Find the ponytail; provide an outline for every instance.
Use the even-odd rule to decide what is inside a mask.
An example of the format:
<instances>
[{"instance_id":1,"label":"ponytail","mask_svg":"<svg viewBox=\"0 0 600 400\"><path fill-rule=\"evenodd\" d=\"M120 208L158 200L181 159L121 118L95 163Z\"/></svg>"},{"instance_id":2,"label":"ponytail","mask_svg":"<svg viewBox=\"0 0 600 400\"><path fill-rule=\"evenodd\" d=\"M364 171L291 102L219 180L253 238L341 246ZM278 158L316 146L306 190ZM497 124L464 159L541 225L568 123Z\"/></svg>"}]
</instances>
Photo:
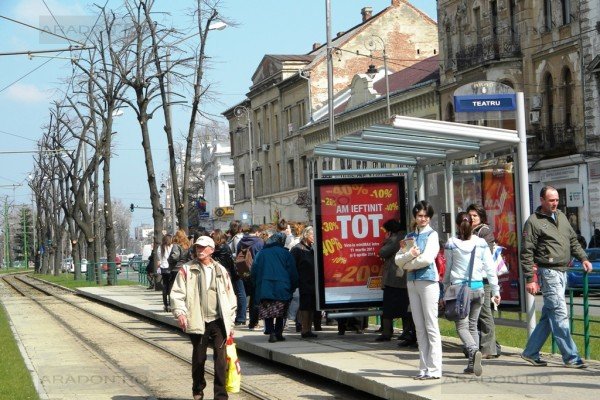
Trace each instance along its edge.
<instances>
[{"instance_id":1,"label":"ponytail","mask_svg":"<svg viewBox=\"0 0 600 400\"><path fill-rule=\"evenodd\" d=\"M472 234L472 220L470 215L466 212L460 212L457 216L455 221L458 228L457 235L458 239L463 240L469 240Z\"/></svg>"}]
</instances>

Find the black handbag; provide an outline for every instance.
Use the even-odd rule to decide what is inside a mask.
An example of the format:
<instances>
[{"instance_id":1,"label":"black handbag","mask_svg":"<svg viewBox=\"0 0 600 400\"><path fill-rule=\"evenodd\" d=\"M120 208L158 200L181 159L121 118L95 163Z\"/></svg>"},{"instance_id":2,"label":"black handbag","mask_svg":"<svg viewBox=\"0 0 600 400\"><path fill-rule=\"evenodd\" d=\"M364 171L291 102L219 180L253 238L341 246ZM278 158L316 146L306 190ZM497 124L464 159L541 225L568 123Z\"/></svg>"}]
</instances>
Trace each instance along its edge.
<instances>
[{"instance_id":1,"label":"black handbag","mask_svg":"<svg viewBox=\"0 0 600 400\"><path fill-rule=\"evenodd\" d=\"M471 291L470 286L473 268L476 247L474 247L471 256L469 266L469 276L468 281L463 283L450 285L446 290L444 294L445 310L444 315L447 320L452 321L457 321L465 318L470 314L471 298L470 293Z\"/></svg>"}]
</instances>

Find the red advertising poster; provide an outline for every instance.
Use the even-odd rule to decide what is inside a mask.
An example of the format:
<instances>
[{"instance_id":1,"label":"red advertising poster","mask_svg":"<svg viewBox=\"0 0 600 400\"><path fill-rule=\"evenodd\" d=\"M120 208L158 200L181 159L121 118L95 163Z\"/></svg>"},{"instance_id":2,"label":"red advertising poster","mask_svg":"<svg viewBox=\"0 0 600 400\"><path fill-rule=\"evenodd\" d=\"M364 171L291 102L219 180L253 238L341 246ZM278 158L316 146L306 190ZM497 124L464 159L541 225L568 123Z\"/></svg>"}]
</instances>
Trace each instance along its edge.
<instances>
[{"instance_id":1,"label":"red advertising poster","mask_svg":"<svg viewBox=\"0 0 600 400\"><path fill-rule=\"evenodd\" d=\"M482 171L482 184L483 204L487 214L488 223L493 230L497 244L504 247L503 255L510 268L508 274L499 277L502 300L502 304L516 305L520 304L517 231L514 177L512 170L512 164L507 164L507 168L487 169Z\"/></svg>"},{"instance_id":2,"label":"red advertising poster","mask_svg":"<svg viewBox=\"0 0 600 400\"><path fill-rule=\"evenodd\" d=\"M314 181L315 187L315 228L317 244L317 269L319 289L319 303L321 309L330 309L372 307L380 305L382 299L381 280L382 260L377 256L384 238L383 224L390 219L399 220L405 228L404 179L400 177L379 178L319 179Z\"/></svg>"}]
</instances>

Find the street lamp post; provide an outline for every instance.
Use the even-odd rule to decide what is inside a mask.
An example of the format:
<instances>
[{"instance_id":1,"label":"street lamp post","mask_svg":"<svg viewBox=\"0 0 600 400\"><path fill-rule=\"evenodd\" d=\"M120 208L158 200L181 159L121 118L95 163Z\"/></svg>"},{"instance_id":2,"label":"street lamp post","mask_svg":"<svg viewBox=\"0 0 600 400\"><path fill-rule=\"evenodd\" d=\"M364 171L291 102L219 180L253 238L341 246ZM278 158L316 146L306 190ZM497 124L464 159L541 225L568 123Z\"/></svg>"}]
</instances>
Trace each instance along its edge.
<instances>
[{"instance_id":1,"label":"street lamp post","mask_svg":"<svg viewBox=\"0 0 600 400\"><path fill-rule=\"evenodd\" d=\"M254 189L254 185L253 162L254 164L253 156L252 133L250 110L249 108L243 106L239 106L234 109L234 115L239 119L245 114L247 122L248 134L249 158L249 175L250 197L250 225L254 224L254 210L255 206Z\"/></svg>"},{"instance_id":2,"label":"street lamp post","mask_svg":"<svg viewBox=\"0 0 600 400\"><path fill-rule=\"evenodd\" d=\"M371 37L366 44L366 48L371 51L375 50L377 46L373 39L377 38L381 43L383 56L384 68L385 79L386 91L386 104L387 116L388 120L391 119L391 113L389 93L390 92L389 87L388 70L387 65L387 61L386 48L384 40L380 37L376 35L371 35Z\"/></svg>"}]
</instances>

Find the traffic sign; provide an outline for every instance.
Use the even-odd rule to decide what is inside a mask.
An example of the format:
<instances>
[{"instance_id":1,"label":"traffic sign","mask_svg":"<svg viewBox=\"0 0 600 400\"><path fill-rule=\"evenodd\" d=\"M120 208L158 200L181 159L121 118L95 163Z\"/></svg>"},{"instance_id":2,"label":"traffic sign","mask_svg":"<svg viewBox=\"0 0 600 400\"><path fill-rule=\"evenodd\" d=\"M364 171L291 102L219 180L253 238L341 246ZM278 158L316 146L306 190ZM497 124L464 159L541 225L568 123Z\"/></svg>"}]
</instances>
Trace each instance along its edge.
<instances>
[{"instance_id":1,"label":"traffic sign","mask_svg":"<svg viewBox=\"0 0 600 400\"><path fill-rule=\"evenodd\" d=\"M512 111L516 110L516 97L514 93L512 94L469 95L462 95L454 96L454 103L456 112L478 112L501 111Z\"/></svg>"}]
</instances>

